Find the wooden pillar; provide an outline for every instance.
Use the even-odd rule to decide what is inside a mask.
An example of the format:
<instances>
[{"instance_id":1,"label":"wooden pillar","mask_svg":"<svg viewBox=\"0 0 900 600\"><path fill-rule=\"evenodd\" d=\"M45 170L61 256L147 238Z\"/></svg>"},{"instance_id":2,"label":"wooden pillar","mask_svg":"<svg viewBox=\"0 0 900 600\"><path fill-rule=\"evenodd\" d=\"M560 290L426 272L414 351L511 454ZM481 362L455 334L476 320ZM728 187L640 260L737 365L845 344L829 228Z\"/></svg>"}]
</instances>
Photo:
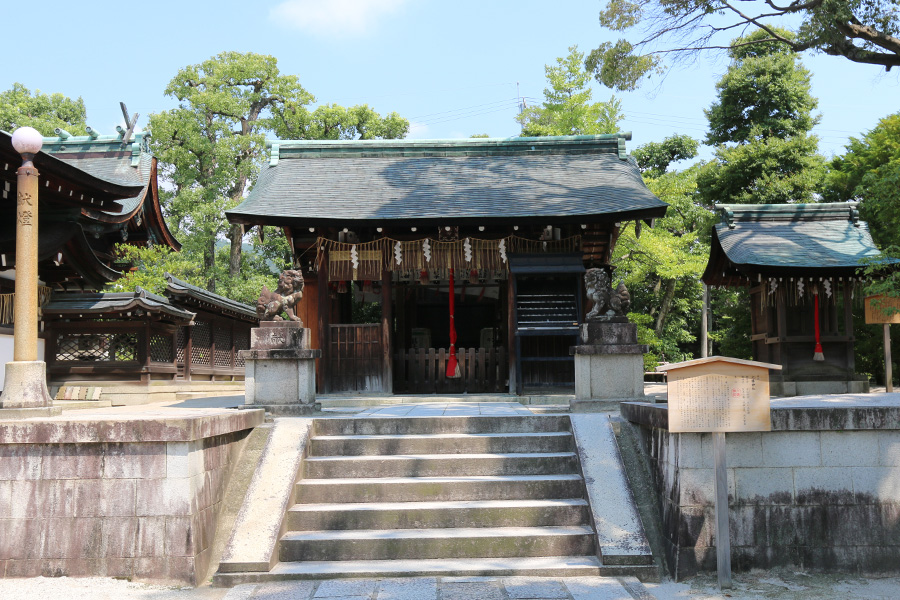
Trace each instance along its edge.
<instances>
[{"instance_id":1,"label":"wooden pillar","mask_svg":"<svg viewBox=\"0 0 900 600\"><path fill-rule=\"evenodd\" d=\"M192 359L192 337L193 325L184 327L185 333L184 368L184 377L185 381L191 381Z\"/></svg>"},{"instance_id":2,"label":"wooden pillar","mask_svg":"<svg viewBox=\"0 0 900 600\"><path fill-rule=\"evenodd\" d=\"M139 333L138 340L138 357L139 361L142 366L141 371L141 382L150 382L150 364L151 360L150 343L151 334L149 322L145 322Z\"/></svg>"},{"instance_id":3,"label":"wooden pillar","mask_svg":"<svg viewBox=\"0 0 900 600\"><path fill-rule=\"evenodd\" d=\"M331 307L329 299L328 266L328 255L325 251L317 275L317 282L318 300L316 309L318 329L322 355L318 362L317 375L318 391L323 394L329 392L327 367L329 358L330 326L330 313Z\"/></svg>"},{"instance_id":4,"label":"wooden pillar","mask_svg":"<svg viewBox=\"0 0 900 600\"><path fill-rule=\"evenodd\" d=\"M843 294L845 333L847 340L845 344L846 350L846 356L847 374L852 377L855 372L854 331L852 308L852 285L844 286Z\"/></svg>"},{"instance_id":5,"label":"wooden pillar","mask_svg":"<svg viewBox=\"0 0 900 600\"><path fill-rule=\"evenodd\" d=\"M519 377L518 360L519 356L516 332L516 309L515 305L516 297L516 289L514 275L510 272L506 287L507 293L507 315L508 337L509 359L509 393L518 395L520 390L518 383Z\"/></svg>"},{"instance_id":6,"label":"wooden pillar","mask_svg":"<svg viewBox=\"0 0 900 600\"><path fill-rule=\"evenodd\" d=\"M392 333L393 329L392 282L392 272L385 270L382 271L381 307L383 364L383 378L382 391L386 393L393 393L393 337Z\"/></svg>"}]
</instances>

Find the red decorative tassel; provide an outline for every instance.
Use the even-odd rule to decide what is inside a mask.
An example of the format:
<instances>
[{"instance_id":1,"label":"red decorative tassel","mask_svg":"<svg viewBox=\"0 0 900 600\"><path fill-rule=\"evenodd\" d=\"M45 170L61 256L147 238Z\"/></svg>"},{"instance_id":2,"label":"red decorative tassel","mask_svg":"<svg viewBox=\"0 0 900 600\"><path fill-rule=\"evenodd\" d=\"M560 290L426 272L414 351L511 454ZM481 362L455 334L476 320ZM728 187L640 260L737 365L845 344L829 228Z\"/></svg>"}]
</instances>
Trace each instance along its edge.
<instances>
[{"instance_id":1,"label":"red decorative tassel","mask_svg":"<svg viewBox=\"0 0 900 600\"><path fill-rule=\"evenodd\" d=\"M476 269L471 269L469 275L469 283L473 285L474 285L478 284L479 280L479 271Z\"/></svg>"},{"instance_id":2,"label":"red decorative tassel","mask_svg":"<svg viewBox=\"0 0 900 600\"><path fill-rule=\"evenodd\" d=\"M815 324L814 328L815 336L815 346L813 360L816 361L825 361L823 350L820 339L819 307L819 296L817 290L814 294L814 310Z\"/></svg>"},{"instance_id":3,"label":"red decorative tassel","mask_svg":"<svg viewBox=\"0 0 900 600\"><path fill-rule=\"evenodd\" d=\"M419 278L420 284L425 285L429 283L429 276L428 271L423 269L420 273L420 277Z\"/></svg>"},{"instance_id":4,"label":"red decorative tassel","mask_svg":"<svg viewBox=\"0 0 900 600\"><path fill-rule=\"evenodd\" d=\"M370 280L364 280L362 288L362 292L365 294L372 294L373 292L373 288L372 281Z\"/></svg>"},{"instance_id":5,"label":"red decorative tassel","mask_svg":"<svg viewBox=\"0 0 900 600\"><path fill-rule=\"evenodd\" d=\"M455 299L454 272L453 268L449 268L449 290L450 344L449 359L447 364L446 375L447 378L461 378L461 372L456 355L456 348L457 334L455 324Z\"/></svg>"}]
</instances>

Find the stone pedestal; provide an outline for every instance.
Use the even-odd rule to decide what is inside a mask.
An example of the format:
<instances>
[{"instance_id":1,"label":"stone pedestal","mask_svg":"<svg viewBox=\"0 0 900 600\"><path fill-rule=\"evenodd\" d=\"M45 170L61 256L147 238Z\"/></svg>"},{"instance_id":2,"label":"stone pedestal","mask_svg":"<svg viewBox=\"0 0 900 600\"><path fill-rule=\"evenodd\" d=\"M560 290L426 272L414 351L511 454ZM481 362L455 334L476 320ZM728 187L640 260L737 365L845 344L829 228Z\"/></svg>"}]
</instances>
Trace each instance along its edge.
<instances>
[{"instance_id":1,"label":"stone pedestal","mask_svg":"<svg viewBox=\"0 0 900 600\"><path fill-rule=\"evenodd\" d=\"M245 362L245 408L263 408L275 416L307 415L320 409L320 404L315 401L315 359L321 357L321 350L309 348L310 330L302 327L302 323L286 321L268 322L260 322L260 327L251 330L251 349L240 352Z\"/></svg>"},{"instance_id":2,"label":"stone pedestal","mask_svg":"<svg viewBox=\"0 0 900 600\"><path fill-rule=\"evenodd\" d=\"M570 348L570 353L575 357L575 399L570 402L571 412L587 412L616 409L620 402L644 399L644 381L643 354L648 351L648 346L637 343L637 328L624 317L616 317L604 321L582 324L581 344Z\"/></svg>"},{"instance_id":3,"label":"stone pedestal","mask_svg":"<svg viewBox=\"0 0 900 600\"><path fill-rule=\"evenodd\" d=\"M0 398L0 418L25 418L43 416L51 416L61 413L61 408L54 408L46 385L46 363L42 361L11 361L5 364L5 380L3 392Z\"/></svg>"}]
</instances>

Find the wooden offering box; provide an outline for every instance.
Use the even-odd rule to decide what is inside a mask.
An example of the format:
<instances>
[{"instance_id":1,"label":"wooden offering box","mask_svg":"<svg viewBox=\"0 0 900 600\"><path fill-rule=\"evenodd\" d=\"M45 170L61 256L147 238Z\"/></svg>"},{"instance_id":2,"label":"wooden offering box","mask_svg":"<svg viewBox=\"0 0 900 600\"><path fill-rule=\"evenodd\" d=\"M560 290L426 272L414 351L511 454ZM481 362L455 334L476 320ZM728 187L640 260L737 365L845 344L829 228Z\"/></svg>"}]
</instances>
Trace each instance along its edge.
<instances>
[{"instance_id":1,"label":"wooden offering box","mask_svg":"<svg viewBox=\"0 0 900 600\"><path fill-rule=\"evenodd\" d=\"M665 371L668 375L668 419L670 432L730 432L771 431L769 384L769 369L780 370L780 365L715 356L657 367L657 371Z\"/></svg>"}]
</instances>

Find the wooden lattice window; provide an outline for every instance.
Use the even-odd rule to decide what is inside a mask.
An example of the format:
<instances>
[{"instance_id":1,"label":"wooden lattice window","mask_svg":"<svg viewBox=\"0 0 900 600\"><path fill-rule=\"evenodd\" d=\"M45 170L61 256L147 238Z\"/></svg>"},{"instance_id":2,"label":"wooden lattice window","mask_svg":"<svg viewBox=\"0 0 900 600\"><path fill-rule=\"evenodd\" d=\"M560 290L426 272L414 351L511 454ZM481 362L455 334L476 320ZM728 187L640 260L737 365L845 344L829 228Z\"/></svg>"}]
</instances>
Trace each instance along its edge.
<instances>
[{"instance_id":1,"label":"wooden lattice window","mask_svg":"<svg viewBox=\"0 0 900 600\"><path fill-rule=\"evenodd\" d=\"M57 349L55 359L60 362L80 361L85 362L124 362L137 360L138 337L136 333L59 333L57 337Z\"/></svg>"},{"instance_id":2,"label":"wooden lattice window","mask_svg":"<svg viewBox=\"0 0 900 600\"><path fill-rule=\"evenodd\" d=\"M191 358L193 364L206 365L211 365L211 340L212 340L210 323L203 321L197 321L192 330L192 353Z\"/></svg>"},{"instance_id":3,"label":"wooden lattice window","mask_svg":"<svg viewBox=\"0 0 900 600\"><path fill-rule=\"evenodd\" d=\"M245 367L245 362L239 351L243 350L248 350L250 347L250 333L248 329L242 327L236 329L234 333L235 361L235 367Z\"/></svg>"},{"instance_id":4,"label":"wooden lattice window","mask_svg":"<svg viewBox=\"0 0 900 600\"><path fill-rule=\"evenodd\" d=\"M162 334L152 334L150 338L150 353L151 361L168 363L172 363L172 337Z\"/></svg>"},{"instance_id":5,"label":"wooden lattice window","mask_svg":"<svg viewBox=\"0 0 900 600\"><path fill-rule=\"evenodd\" d=\"M230 368L232 364L232 355L231 328L226 322L218 322L214 330L215 338L215 367L226 367Z\"/></svg>"},{"instance_id":6,"label":"wooden lattice window","mask_svg":"<svg viewBox=\"0 0 900 600\"><path fill-rule=\"evenodd\" d=\"M176 362L183 364L185 361L185 356L188 338L188 327L179 327L177 333L176 356Z\"/></svg>"}]
</instances>

